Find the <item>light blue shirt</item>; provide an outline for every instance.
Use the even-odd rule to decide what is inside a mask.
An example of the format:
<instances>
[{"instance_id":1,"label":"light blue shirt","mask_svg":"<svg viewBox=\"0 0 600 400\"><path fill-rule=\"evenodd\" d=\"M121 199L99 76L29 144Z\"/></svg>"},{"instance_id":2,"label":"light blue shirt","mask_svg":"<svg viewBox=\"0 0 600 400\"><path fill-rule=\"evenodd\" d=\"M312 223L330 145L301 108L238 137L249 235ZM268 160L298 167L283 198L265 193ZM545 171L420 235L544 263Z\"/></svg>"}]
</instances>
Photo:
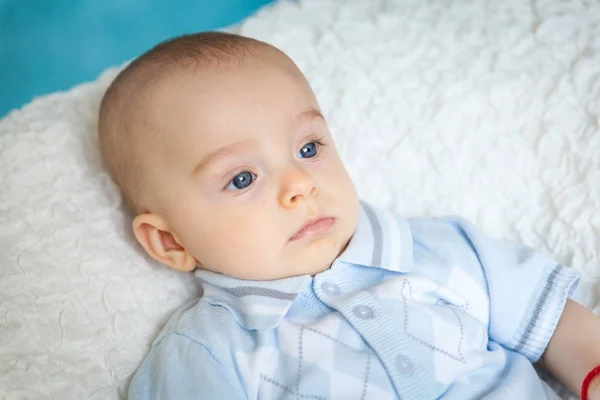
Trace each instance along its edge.
<instances>
[{"instance_id":1,"label":"light blue shirt","mask_svg":"<svg viewBox=\"0 0 600 400\"><path fill-rule=\"evenodd\" d=\"M578 279L577 271L562 266L547 256L523 245L490 239L468 222L459 218L419 219L405 220L391 213L362 203L358 227L347 248L329 269L314 276L300 276L274 281L245 281L206 271L196 271L203 283L204 295L176 312L154 342L150 351L133 378L130 388L130 399L314 399L416 399L553 399L557 396L538 376L532 365L543 353L556 327L567 299L572 293Z\"/></svg>"}]
</instances>

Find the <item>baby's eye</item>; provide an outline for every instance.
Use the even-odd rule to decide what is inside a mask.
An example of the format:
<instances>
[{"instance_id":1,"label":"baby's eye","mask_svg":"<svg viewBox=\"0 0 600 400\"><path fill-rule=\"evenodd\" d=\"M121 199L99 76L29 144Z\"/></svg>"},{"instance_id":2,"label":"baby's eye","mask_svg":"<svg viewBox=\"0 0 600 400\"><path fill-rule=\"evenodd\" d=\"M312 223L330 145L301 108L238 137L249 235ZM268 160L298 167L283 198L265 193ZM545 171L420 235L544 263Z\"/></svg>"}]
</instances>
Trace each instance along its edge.
<instances>
[{"instance_id":1,"label":"baby's eye","mask_svg":"<svg viewBox=\"0 0 600 400\"><path fill-rule=\"evenodd\" d=\"M225 189L228 190L238 190L247 188L253 181L257 177L249 171L243 171L234 177L228 184Z\"/></svg>"},{"instance_id":2,"label":"baby's eye","mask_svg":"<svg viewBox=\"0 0 600 400\"><path fill-rule=\"evenodd\" d=\"M302 158L312 158L316 156L318 149L318 144L314 142L310 142L303 146L298 155Z\"/></svg>"}]
</instances>

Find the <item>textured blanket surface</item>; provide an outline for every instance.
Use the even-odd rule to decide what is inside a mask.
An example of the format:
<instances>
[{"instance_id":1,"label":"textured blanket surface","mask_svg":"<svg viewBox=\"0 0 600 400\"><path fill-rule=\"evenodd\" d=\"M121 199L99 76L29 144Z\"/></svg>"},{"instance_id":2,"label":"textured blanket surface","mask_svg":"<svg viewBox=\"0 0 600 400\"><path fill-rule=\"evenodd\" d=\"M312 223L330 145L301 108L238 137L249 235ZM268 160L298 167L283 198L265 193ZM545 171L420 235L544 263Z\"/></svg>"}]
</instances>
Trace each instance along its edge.
<instances>
[{"instance_id":1,"label":"textured blanket surface","mask_svg":"<svg viewBox=\"0 0 600 400\"><path fill-rule=\"evenodd\" d=\"M561 262L581 270L583 275L577 299L598 313L600 309L600 2L581 0L562 1L554 0L372 0L368 1L306 0L277 2L233 29L283 48L298 64L312 83L344 159L363 199L409 216L459 214L470 219L494 237L512 238L549 252ZM188 275L175 273L145 258L129 231L130 217L123 211L122 200L102 168L96 144L96 116L100 98L117 70L109 70L94 82L38 99L0 121L0 399L125 399L128 380L172 310L199 294L199 285Z\"/></svg>"}]
</instances>

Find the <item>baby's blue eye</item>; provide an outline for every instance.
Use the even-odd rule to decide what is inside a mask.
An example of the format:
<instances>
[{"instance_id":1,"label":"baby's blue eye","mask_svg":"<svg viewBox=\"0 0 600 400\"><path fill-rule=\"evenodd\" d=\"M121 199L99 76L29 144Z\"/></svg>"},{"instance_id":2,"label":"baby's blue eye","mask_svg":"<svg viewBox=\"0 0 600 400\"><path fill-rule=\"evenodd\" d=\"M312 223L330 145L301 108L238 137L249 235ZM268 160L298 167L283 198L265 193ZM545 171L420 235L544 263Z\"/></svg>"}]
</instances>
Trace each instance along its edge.
<instances>
[{"instance_id":1,"label":"baby's blue eye","mask_svg":"<svg viewBox=\"0 0 600 400\"><path fill-rule=\"evenodd\" d=\"M318 148L316 143L314 142L309 142L311 143L307 143L300 151L299 154L301 158L311 158L316 156Z\"/></svg>"},{"instance_id":2,"label":"baby's blue eye","mask_svg":"<svg viewBox=\"0 0 600 400\"><path fill-rule=\"evenodd\" d=\"M228 190L244 189L248 187L253 181L256 178L255 175L247 171L244 171L234 177L229 183L226 188Z\"/></svg>"}]
</instances>

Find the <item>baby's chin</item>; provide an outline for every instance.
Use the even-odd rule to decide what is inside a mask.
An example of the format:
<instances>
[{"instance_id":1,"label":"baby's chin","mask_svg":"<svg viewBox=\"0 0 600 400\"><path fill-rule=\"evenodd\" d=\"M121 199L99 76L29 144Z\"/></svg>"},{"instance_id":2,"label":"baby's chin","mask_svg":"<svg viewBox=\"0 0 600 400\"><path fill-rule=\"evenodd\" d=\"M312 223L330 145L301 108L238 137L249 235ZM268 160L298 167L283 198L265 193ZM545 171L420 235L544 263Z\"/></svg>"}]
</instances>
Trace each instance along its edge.
<instances>
[{"instance_id":1,"label":"baby's chin","mask_svg":"<svg viewBox=\"0 0 600 400\"><path fill-rule=\"evenodd\" d=\"M297 257L293 262L295 271L289 271L294 275L309 275L313 276L330 268L335 260L345 248L349 240L341 238L337 235L332 235L309 243L300 243L300 248L295 248Z\"/></svg>"},{"instance_id":2,"label":"baby's chin","mask_svg":"<svg viewBox=\"0 0 600 400\"><path fill-rule=\"evenodd\" d=\"M313 276L330 268L337 257L339 253L336 249L338 246L335 241L319 241L318 243L312 242L297 247L291 251L285 252L275 259L270 260L262 265L262 269L258 267L245 269L241 271L237 270L230 273L223 271L216 271L236 278L249 280L262 281L277 280L308 275Z\"/></svg>"}]
</instances>

